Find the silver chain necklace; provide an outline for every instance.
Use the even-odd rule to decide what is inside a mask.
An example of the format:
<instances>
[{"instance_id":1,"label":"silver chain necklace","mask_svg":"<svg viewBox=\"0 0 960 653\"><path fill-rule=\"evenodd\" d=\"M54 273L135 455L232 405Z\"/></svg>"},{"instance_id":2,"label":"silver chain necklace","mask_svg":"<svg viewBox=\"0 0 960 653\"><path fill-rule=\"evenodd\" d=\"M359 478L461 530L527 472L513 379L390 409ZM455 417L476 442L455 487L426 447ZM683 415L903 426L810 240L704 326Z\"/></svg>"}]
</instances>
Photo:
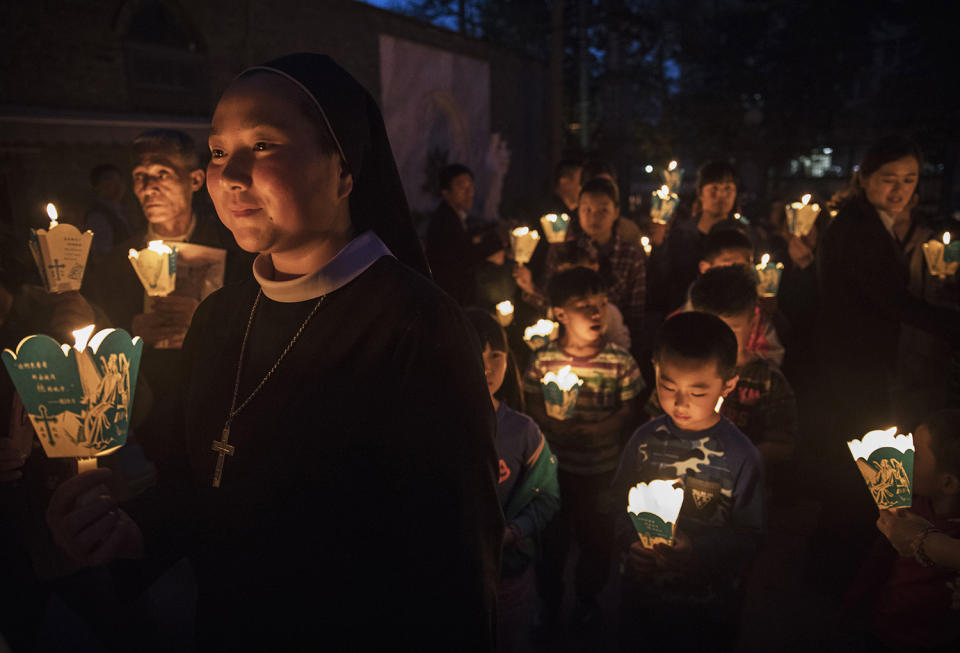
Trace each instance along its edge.
<instances>
[{"instance_id":1,"label":"silver chain necklace","mask_svg":"<svg viewBox=\"0 0 960 653\"><path fill-rule=\"evenodd\" d=\"M235 452L235 446L228 443L232 421L248 404L261 389L276 370L282 361L292 348L322 304L326 296L321 296L316 304L303 322L271 368L241 404L237 406L238 395L244 357L248 338L252 324L262 293L262 288L258 293L251 309L241 347L231 405L222 433L222 440L215 440L212 444L212 450L218 453L218 457L212 485L216 488L220 486L225 458L225 456L233 456Z\"/></svg>"}]
</instances>

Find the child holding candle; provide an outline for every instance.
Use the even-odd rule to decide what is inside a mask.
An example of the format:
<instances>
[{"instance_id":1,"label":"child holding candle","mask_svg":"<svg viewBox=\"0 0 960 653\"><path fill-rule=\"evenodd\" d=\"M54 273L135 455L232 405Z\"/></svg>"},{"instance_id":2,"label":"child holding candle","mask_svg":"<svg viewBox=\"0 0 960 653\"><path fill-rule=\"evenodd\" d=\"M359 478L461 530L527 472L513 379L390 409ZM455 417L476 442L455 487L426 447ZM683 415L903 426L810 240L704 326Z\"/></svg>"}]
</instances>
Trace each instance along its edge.
<instances>
[{"instance_id":1,"label":"child holding candle","mask_svg":"<svg viewBox=\"0 0 960 653\"><path fill-rule=\"evenodd\" d=\"M796 402L790 384L775 364L749 349L750 336L755 331L757 298L756 286L752 276L742 265L711 268L695 281L691 290L691 305L693 310L709 313L722 319L736 336L738 348L736 367L738 381L734 390L724 400L720 413L734 423L757 447L768 465L786 461L792 456L799 428ZM660 414L662 409L658 401L658 393L653 393L646 409L650 415Z\"/></svg>"},{"instance_id":2,"label":"child holding candle","mask_svg":"<svg viewBox=\"0 0 960 653\"><path fill-rule=\"evenodd\" d=\"M600 614L596 599L606 582L610 560L611 517L601 511L602 499L619 459L623 432L634 424L635 400L643 386L636 362L628 352L609 341L605 335L607 299L603 279L593 270L577 267L556 274L550 282L549 294L555 317L563 327L561 338L535 353L523 385L529 413L540 425L558 459L561 509L544 533L543 561L538 576L544 606L543 625L547 631L557 621L563 594L563 572L571 540L576 540L580 551L576 566L576 603L572 620L576 626L599 626ZM549 372L557 373L566 365L582 381L572 417L566 421L547 417L541 380Z\"/></svg>"},{"instance_id":3,"label":"child holding candle","mask_svg":"<svg viewBox=\"0 0 960 653\"><path fill-rule=\"evenodd\" d=\"M893 544L879 538L863 563L856 581L848 593L846 602L849 609L859 612L865 608L870 634L891 650L954 650L960 642L960 587L955 566L951 567L948 549L952 538L960 537L960 409L939 411L927 417L914 433L913 504L909 509L881 511L878 524Z\"/></svg>"},{"instance_id":4,"label":"child holding candle","mask_svg":"<svg viewBox=\"0 0 960 653\"><path fill-rule=\"evenodd\" d=\"M557 462L537 424L529 417L521 412L524 406L520 377L503 329L489 313L472 307L466 311L468 321L478 336L488 388L496 415L497 425L496 445L499 462L497 494L507 522L504 533L500 585L498 591L498 651L518 650L527 634L531 602L534 597L533 562L541 533L559 507L559 490L557 482Z\"/></svg>"},{"instance_id":5,"label":"child holding candle","mask_svg":"<svg viewBox=\"0 0 960 653\"><path fill-rule=\"evenodd\" d=\"M653 348L659 401L666 413L639 427L626 446L611 487L616 521L616 544L625 557L621 604L621 650L729 650L736 643L739 618L741 579L758 545L763 525L763 472L760 454L744 434L714 409L736 386L737 338L722 319L703 313L682 313L667 320L659 331ZM672 545L643 546L626 510L629 488L658 479L681 480L685 494Z\"/></svg>"}]
</instances>

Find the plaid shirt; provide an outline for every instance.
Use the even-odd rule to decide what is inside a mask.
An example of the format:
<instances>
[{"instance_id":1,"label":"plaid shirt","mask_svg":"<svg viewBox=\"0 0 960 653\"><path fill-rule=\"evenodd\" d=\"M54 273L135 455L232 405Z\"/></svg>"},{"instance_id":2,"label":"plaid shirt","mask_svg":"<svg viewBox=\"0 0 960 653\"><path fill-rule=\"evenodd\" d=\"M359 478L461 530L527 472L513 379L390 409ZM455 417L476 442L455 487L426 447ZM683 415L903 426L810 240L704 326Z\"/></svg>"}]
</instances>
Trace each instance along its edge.
<instances>
[{"instance_id":1,"label":"plaid shirt","mask_svg":"<svg viewBox=\"0 0 960 653\"><path fill-rule=\"evenodd\" d=\"M584 257L596 255L600 262L600 272L608 284L607 298L619 308L630 331L633 343L640 343L640 329L644 312L646 285L646 256L640 245L626 240L615 230L613 237L606 248L598 248L586 234L580 234L576 241L577 248L584 252ZM558 247L551 245L548 252L546 266L548 279L556 272Z\"/></svg>"}]
</instances>

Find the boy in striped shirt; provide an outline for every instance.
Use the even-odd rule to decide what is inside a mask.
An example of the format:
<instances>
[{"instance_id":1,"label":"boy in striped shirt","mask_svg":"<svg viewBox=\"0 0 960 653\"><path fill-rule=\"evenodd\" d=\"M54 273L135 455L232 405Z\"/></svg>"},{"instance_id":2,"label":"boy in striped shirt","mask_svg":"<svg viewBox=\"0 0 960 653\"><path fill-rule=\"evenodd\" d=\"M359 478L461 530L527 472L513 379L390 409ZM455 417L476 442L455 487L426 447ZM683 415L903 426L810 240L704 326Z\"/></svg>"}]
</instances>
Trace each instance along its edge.
<instances>
[{"instance_id":1,"label":"boy in striped shirt","mask_svg":"<svg viewBox=\"0 0 960 653\"><path fill-rule=\"evenodd\" d=\"M590 629L600 626L600 613L596 598L607 581L613 520L604 510L605 495L618 464L624 435L630 433L638 413L635 403L643 384L637 365L630 353L605 338L607 292L602 277L589 268L575 267L555 274L549 284L549 298L555 317L564 327L560 338L534 354L524 382L528 412L540 426L558 460L561 508L543 534L543 557L538 576L544 608L541 624L544 631L551 631L556 624L563 595L563 573L570 542L576 539L580 553L576 568L576 602L571 620L574 626ZM541 381L547 372L557 373L566 366L583 381L571 418L559 421L546 415Z\"/></svg>"}]
</instances>

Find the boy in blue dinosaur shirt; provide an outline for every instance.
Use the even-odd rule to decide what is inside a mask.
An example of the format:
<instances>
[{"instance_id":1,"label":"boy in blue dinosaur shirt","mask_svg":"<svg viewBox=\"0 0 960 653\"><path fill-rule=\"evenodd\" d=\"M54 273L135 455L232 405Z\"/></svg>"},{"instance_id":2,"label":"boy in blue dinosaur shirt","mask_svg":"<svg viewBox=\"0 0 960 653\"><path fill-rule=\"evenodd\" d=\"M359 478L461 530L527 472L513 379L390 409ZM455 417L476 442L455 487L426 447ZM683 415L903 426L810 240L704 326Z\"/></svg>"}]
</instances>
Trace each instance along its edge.
<instances>
[{"instance_id":1,"label":"boy in blue dinosaur shirt","mask_svg":"<svg viewBox=\"0 0 960 653\"><path fill-rule=\"evenodd\" d=\"M718 400L736 388L737 337L721 319L705 313L691 312L668 318L659 331L654 348L657 395L665 413L638 428L624 450L612 487L618 547L624 554L621 606L621 650L728 650L736 645L741 603L740 584L759 543L763 525L763 462L757 449L734 424L716 412ZM677 479L685 493L672 545L658 544L649 550L642 545L626 509L630 487L657 479Z\"/></svg>"}]
</instances>

